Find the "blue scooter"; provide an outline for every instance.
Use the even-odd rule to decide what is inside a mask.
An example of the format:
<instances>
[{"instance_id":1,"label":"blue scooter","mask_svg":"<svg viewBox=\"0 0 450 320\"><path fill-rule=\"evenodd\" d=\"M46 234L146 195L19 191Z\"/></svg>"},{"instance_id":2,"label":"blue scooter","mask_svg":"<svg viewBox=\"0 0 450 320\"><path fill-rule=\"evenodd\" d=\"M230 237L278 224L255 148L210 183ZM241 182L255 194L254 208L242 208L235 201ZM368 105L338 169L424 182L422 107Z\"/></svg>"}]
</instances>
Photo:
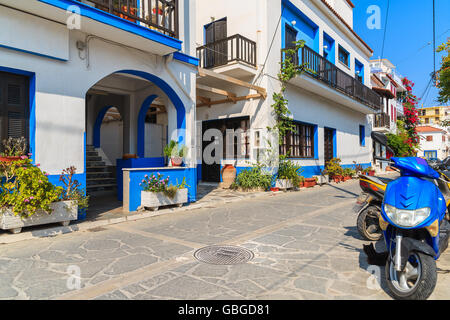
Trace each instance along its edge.
<instances>
[{"instance_id":1,"label":"blue scooter","mask_svg":"<svg viewBox=\"0 0 450 320\"><path fill-rule=\"evenodd\" d=\"M368 256L369 263L381 265L380 260L384 261L387 283L393 297L397 299L425 300L431 295L436 285L437 279L436 261L448 246L450 231L450 224L446 216L447 206L444 195L439 188L440 184L445 183L440 178L440 174L431 168L426 161L420 158L392 158L393 166L400 170L401 177L388 184L379 217L379 223L384 235L387 252L383 253L376 253L373 246L364 246L364 250Z\"/></svg>"}]
</instances>

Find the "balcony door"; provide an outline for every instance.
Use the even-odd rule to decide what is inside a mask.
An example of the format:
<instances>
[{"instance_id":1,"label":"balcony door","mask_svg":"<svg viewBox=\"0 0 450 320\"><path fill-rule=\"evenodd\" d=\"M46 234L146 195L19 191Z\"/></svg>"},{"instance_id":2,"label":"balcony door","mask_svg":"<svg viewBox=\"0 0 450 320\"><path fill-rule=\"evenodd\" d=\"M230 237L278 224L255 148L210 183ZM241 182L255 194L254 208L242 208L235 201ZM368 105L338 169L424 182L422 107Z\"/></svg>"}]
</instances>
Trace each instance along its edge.
<instances>
[{"instance_id":1,"label":"balcony door","mask_svg":"<svg viewBox=\"0 0 450 320\"><path fill-rule=\"evenodd\" d=\"M218 66L225 65L228 63L228 53L227 32L227 18L226 18L213 22L205 27L205 40L207 49L205 50L206 58L205 68L210 68Z\"/></svg>"},{"instance_id":2,"label":"balcony door","mask_svg":"<svg viewBox=\"0 0 450 320\"><path fill-rule=\"evenodd\" d=\"M0 142L9 137L16 138L25 137L28 141L29 123L29 107L28 96L29 92L28 87L28 78L23 76L2 72L0 72ZM0 143L0 152L4 146Z\"/></svg>"}]
</instances>

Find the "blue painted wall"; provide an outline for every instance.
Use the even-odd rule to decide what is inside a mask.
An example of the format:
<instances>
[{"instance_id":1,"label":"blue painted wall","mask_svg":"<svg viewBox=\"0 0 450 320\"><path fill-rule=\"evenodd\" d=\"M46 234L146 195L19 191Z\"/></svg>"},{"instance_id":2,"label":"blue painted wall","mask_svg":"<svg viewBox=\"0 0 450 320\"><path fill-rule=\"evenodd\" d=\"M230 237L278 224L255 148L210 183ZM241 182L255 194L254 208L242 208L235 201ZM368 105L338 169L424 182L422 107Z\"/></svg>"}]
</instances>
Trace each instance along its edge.
<instances>
[{"instance_id":1,"label":"blue painted wall","mask_svg":"<svg viewBox=\"0 0 450 320\"><path fill-rule=\"evenodd\" d=\"M364 64L361 63L361 62L356 59L355 60L355 76L358 75L357 72L359 72L359 77L360 75L362 78L362 82L364 85Z\"/></svg>"},{"instance_id":2,"label":"blue painted wall","mask_svg":"<svg viewBox=\"0 0 450 320\"><path fill-rule=\"evenodd\" d=\"M186 178L186 182L188 186L188 199L189 203L197 201L197 172L196 168L181 168L179 169L154 169L134 171L130 171L129 200L129 211L132 212L136 211L141 204L141 195L142 187L139 185L145 177L145 175L152 176L150 175L161 173L164 178L169 178L169 183L174 185L181 184L184 178Z\"/></svg>"},{"instance_id":3,"label":"blue painted wall","mask_svg":"<svg viewBox=\"0 0 450 320\"><path fill-rule=\"evenodd\" d=\"M160 168L165 166L165 158L141 158L139 159L127 159L129 160L117 159L116 164L117 190L118 200L123 202L123 168Z\"/></svg>"},{"instance_id":4,"label":"blue painted wall","mask_svg":"<svg viewBox=\"0 0 450 320\"><path fill-rule=\"evenodd\" d=\"M319 32L318 34L319 27L309 18L293 4L287 0L283 0L282 3L282 48L286 48L285 39L285 28L286 24L288 25L297 31L297 40L305 40L307 46L319 53ZM295 20L296 22L295 27L291 22Z\"/></svg>"},{"instance_id":5,"label":"blue painted wall","mask_svg":"<svg viewBox=\"0 0 450 320\"><path fill-rule=\"evenodd\" d=\"M327 56L327 60L334 64L335 64L335 51L336 49L335 40L326 33L324 31L323 38L323 45L328 47L327 48L326 50L324 47L324 53L325 51L328 55Z\"/></svg>"}]
</instances>

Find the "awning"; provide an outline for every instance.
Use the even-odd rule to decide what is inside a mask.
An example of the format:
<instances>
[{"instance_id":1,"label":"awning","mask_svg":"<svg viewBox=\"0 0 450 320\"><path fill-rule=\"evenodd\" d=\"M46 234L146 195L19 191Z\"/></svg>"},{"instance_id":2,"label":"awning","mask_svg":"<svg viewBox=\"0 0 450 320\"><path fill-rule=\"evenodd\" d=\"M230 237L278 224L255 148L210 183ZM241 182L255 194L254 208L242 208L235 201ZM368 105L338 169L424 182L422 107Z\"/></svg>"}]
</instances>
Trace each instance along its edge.
<instances>
[{"instance_id":1,"label":"awning","mask_svg":"<svg viewBox=\"0 0 450 320\"><path fill-rule=\"evenodd\" d=\"M372 132L371 137L372 135L372 139L373 139L382 145L386 146L386 149L392 153L393 154L395 154L393 150L386 144L388 144L388 140L386 135L382 133L378 132Z\"/></svg>"}]
</instances>

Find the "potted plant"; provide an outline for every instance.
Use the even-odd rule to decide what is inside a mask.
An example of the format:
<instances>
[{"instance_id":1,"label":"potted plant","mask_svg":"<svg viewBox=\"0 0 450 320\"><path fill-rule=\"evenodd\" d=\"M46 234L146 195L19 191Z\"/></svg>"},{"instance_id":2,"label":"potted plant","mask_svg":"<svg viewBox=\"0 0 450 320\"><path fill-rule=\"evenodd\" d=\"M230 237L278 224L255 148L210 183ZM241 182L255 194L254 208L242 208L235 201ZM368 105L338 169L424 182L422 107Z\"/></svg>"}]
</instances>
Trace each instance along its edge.
<instances>
[{"instance_id":1,"label":"potted plant","mask_svg":"<svg viewBox=\"0 0 450 320\"><path fill-rule=\"evenodd\" d=\"M181 184L173 185L169 185L169 177L165 178L159 173L156 175L152 175L150 178L147 174L140 185L143 189L141 192L141 207L148 208L152 211L156 211L163 206L176 205L180 207L184 204L188 202L188 191L186 183L184 178Z\"/></svg>"},{"instance_id":2,"label":"potted plant","mask_svg":"<svg viewBox=\"0 0 450 320\"><path fill-rule=\"evenodd\" d=\"M278 171L276 183L276 187L283 189L290 189L300 185L300 175L302 171L301 166L297 165L293 161L284 159L280 161Z\"/></svg>"},{"instance_id":3,"label":"potted plant","mask_svg":"<svg viewBox=\"0 0 450 320\"><path fill-rule=\"evenodd\" d=\"M343 180L343 169L340 164L341 163L341 159L337 158L333 158L328 162L326 166L326 170L329 174L332 179L337 183L338 183Z\"/></svg>"},{"instance_id":4,"label":"potted plant","mask_svg":"<svg viewBox=\"0 0 450 320\"><path fill-rule=\"evenodd\" d=\"M343 171L344 182L345 181L347 181L352 179L352 169L350 168L345 168Z\"/></svg>"},{"instance_id":5,"label":"potted plant","mask_svg":"<svg viewBox=\"0 0 450 320\"><path fill-rule=\"evenodd\" d=\"M310 188L315 186L317 181L316 180L315 178L306 178L304 184L306 188Z\"/></svg>"},{"instance_id":6,"label":"potted plant","mask_svg":"<svg viewBox=\"0 0 450 320\"><path fill-rule=\"evenodd\" d=\"M185 146L180 146L178 142L171 140L169 144L165 146L164 150L164 154L168 159L171 165L175 167L179 167L182 165L184 157L186 156L187 152L187 147Z\"/></svg>"},{"instance_id":7,"label":"potted plant","mask_svg":"<svg viewBox=\"0 0 450 320\"><path fill-rule=\"evenodd\" d=\"M62 187L55 187L47 178L48 174L40 170L39 165L33 165L30 159L22 159L13 162L5 168L4 172L5 180L1 187L0 194L0 228L4 230L8 230L14 233L20 233L23 227L53 223L60 223L66 227L73 220L77 220L78 206L77 201L71 200L64 200L63 194L64 190Z\"/></svg>"},{"instance_id":8,"label":"potted plant","mask_svg":"<svg viewBox=\"0 0 450 320\"><path fill-rule=\"evenodd\" d=\"M301 176L300 177L299 187L301 188L305 187L305 177Z\"/></svg>"},{"instance_id":9,"label":"potted plant","mask_svg":"<svg viewBox=\"0 0 450 320\"><path fill-rule=\"evenodd\" d=\"M368 171L369 176L375 176L375 171L371 166L370 168L369 166Z\"/></svg>"},{"instance_id":10,"label":"potted plant","mask_svg":"<svg viewBox=\"0 0 450 320\"><path fill-rule=\"evenodd\" d=\"M87 211L89 204L89 196L86 195L86 191L80 188L81 184L73 178L76 173L76 168L73 166L63 170L59 180L63 186L64 190L62 196L62 201L75 201L77 205L78 211L78 218L77 220L81 221L86 219Z\"/></svg>"},{"instance_id":11,"label":"potted plant","mask_svg":"<svg viewBox=\"0 0 450 320\"><path fill-rule=\"evenodd\" d=\"M317 184L322 185L329 183L329 182L330 177L327 170L325 169L320 171L320 175L316 176L313 176L316 178Z\"/></svg>"},{"instance_id":12,"label":"potted plant","mask_svg":"<svg viewBox=\"0 0 450 320\"><path fill-rule=\"evenodd\" d=\"M0 156L0 162L9 162L27 158L26 156L27 150L27 143L25 137L18 138L14 138L10 137L10 138L3 140L2 145L3 143L3 151Z\"/></svg>"}]
</instances>

